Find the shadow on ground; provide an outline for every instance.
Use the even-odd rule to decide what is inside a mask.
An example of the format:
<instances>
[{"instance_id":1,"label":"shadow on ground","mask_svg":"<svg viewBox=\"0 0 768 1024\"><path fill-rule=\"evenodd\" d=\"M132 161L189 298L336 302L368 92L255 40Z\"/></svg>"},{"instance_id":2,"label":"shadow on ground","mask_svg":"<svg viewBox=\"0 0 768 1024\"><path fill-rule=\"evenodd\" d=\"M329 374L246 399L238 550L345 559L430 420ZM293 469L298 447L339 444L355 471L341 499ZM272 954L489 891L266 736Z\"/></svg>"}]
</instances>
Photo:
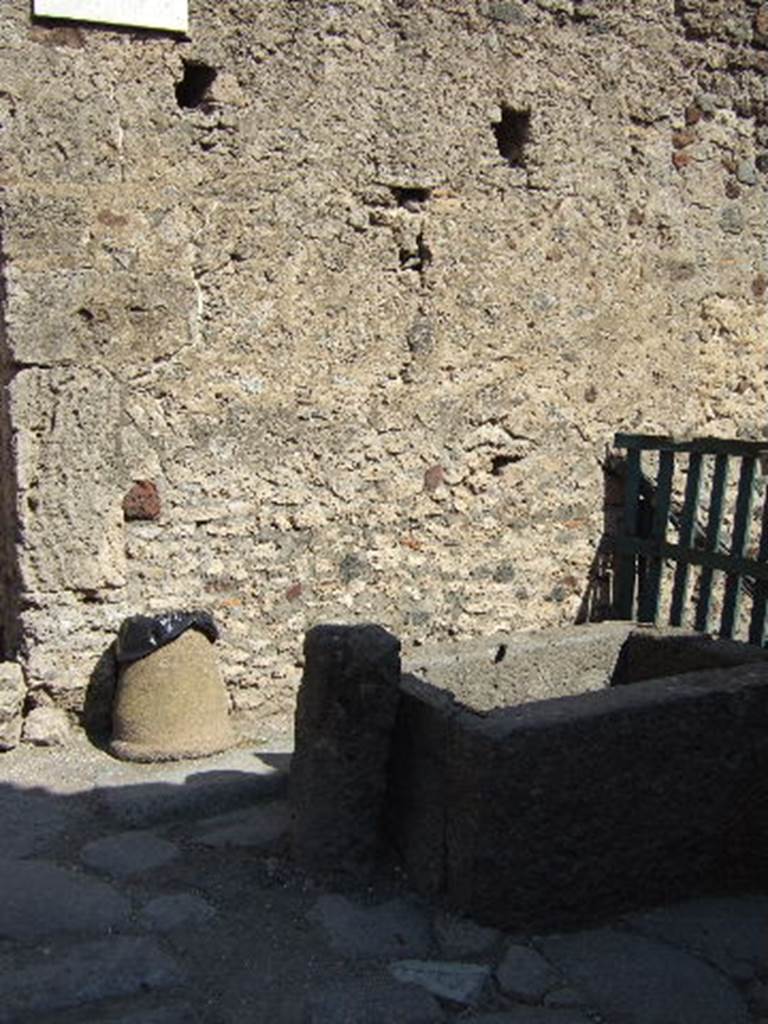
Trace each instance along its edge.
<instances>
[{"instance_id":1,"label":"shadow on ground","mask_svg":"<svg viewBox=\"0 0 768 1024\"><path fill-rule=\"evenodd\" d=\"M85 744L62 752L23 748L0 757L0 813L4 824L0 870L0 1024L241 1024L420 1024L458 1020L492 1024L591 1024L599 1013L604 1021L631 1024L755 1024L768 995L764 943L768 896L739 896L690 901L678 907L631 915L590 931L558 936L510 935L452 916L409 894L403 880L389 874L354 892L332 893L291 867L286 838L289 816L285 798L290 752L239 750L200 762L157 765L123 764Z\"/></svg>"}]
</instances>

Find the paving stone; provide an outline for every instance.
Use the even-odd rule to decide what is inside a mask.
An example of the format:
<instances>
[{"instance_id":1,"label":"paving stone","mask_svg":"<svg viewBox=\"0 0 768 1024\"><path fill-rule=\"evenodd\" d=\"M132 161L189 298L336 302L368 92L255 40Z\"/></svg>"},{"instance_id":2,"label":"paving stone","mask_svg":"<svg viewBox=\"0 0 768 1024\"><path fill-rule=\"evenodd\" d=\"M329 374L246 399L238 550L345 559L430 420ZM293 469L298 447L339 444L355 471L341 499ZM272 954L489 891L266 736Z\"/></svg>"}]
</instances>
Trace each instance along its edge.
<instances>
[{"instance_id":1,"label":"paving stone","mask_svg":"<svg viewBox=\"0 0 768 1024\"><path fill-rule=\"evenodd\" d=\"M138 1009L134 1011L119 1011L114 1015L106 1015L103 1006L91 1013L79 1014L77 1024L193 1024L200 1019L190 1007L185 1005L154 1007Z\"/></svg>"},{"instance_id":2,"label":"paving stone","mask_svg":"<svg viewBox=\"0 0 768 1024\"><path fill-rule=\"evenodd\" d=\"M177 857L179 852L177 847L169 841L145 832L127 832L92 841L81 850L81 859L87 866L106 873L114 877L126 877L153 869L165 865Z\"/></svg>"},{"instance_id":3,"label":"paving stone","mask_svg":"<svg viewBox=\"0 0 768 1024\"><path fill-rule=\"evenodd\" d=\"M214 917L216 911L206 900L192 894L182 893L162 896L152 900L142 909L141 920L144 925L156 931L165 932L183 928L200 926Z\"/></svg>"},{"instance_id":4,"label":"paving stone","mask_svg":"<svg viewBox=\"0 0 768 1024\"><path fill-rule=\"evenodd\" d=\"M756 981L749 987L748 994L750 1007L754 1013L762 1015L768 1015L768 984L764 981Z\"/></svg>"},{"instance_id":5,"label":"paving stone","mask_svg":"<svg viewBox=\"0 0 768 1024\"><path fill-rule=\"evenodd\" d=\"M593 1006L608 1018L615 1016L625 1024L723 1024L749 1024L749 1016L744 1000L736 989L716 970L685 952L637 935L604 928L561 936L551 936L535 940L537 946L585 995Z\"/></svg>"},{"instance_id":6,"label":"paving stone","mask_svg":"<svg viewBox=\"0 0 768 1024\"><path fill-rule=\"evenodd\" d=\"M0 867L0 936L21 940L35 940L60 932L106 932L124 922L130 910L130 903L106 883L65 870L46 861L2 860Z\"/></svg>"},{"instance_id":7,"label":"paving stone","mask_svg":"<svg viewBox=\"0 0 768 1024\"><path fill-rule=\"evenodd\" d=\"M595 1019L582 1012L576 1010L533 1007L526 1006L498 1012L483 1014L472 1018L472 1024L594 1024Z\"/></svg>"},{"instance_id":8,"label":"paving stone","mask_svg":"<svg viewBox=\"0 0 768 1024\"><path fill-rule=\"evenodd\" d=\"M87 812L81 804L67 803L39 789L28 790L0 783L0 819L3 831L2 855L5 859L45 855L46 850L61 832L69 826L75 828L77 820L86 816Z\"/></svg>"},{"instance_id":9,"label":"paving stone","mask_svg":"<svg viewBox=\"0 0 768 1024\"><path fill-rule=\"evenodd\" d=\"M588 1002L582 994L576 990L570 987L563 987L552 990L545 995L542 1001L546 1006L563 1008L580 1007L585 1006Z\"/></svg>"},{"instance_id":10,"label":"paving stone","mask_svg":"<svg viewBox=\"0 0 768 1024\"><path fill-rule=\"evenodd\" d=\"M475 1005L479 1000L491 977L491 968L483 965L435 961L401 960L390 964L390 971L397 980L407 984L419 985L438 997L468 1006Z\"/></svg>"},{"instance_id":11,"label":"paving stone","mask_svg":"<svg viewBox=\"0 0 768 1024\"><path fill-rule=\"evenodd\" d=\"M444 1014L436 1000L421 988L399 984L380 979L354 979L328 986L309 998L305 1008L304 1024L437 1024L445 1019Z\"/></svg>"},{"instance_id":12,"label":"paving stone","mask_svg":"<svg viewBox=\"0 0 768 1024\"><path fill-rule=\"evenodd\" d=\"M539 1002L547 992L555 986L562 985L562 978L539 952L526 946L518 945L510 945L496 971L496 977L502 991L506 994L523 1001Z\"/></svg>"},{"instance_id":13,"label":"paving stone","mask_svg":"<svg viewBox=\"0 0 768 1024\"><path fill-rule=\"evenodd\" d=\"M247 848L266 848L274 843L287 832L290 821L290 809L287 801L276 801L263 806L258 806L203 820L198 824L203 833L195 836L195 841L210 848L242 847Z\"/></svg>"},{"instance_id":14,"label":"paving stone","mask_svg":"<svg viewBox=\"0 0 768 1024\"><path fill-rule=\"evenodd\" d=\"M23 1016L82 1006L101 1000L128 996L153 990L166 989L180 984L183 977L178 965L155 942L143 938L114 936L108 939L83 944L67 950L60 955L43 959L39 957L22 968L7 972L3 980L3 995L0 1001L0 1024L16 1024Z\"/></svg>"},{"instance_id":15,"label":"paving stone","mask_svg":"<svg viewBox=\"0 0 768 1024\"><path fill-rule=\"evenodd\" d=\"M427 914L412 903L399 898L373 907L359 906L340 894L328 894L320 897L310 915L322 925L333 949L346 956L357 959L366 958L387 958L406 955L419 956L429 952L431 945L431 930Z\"/></svg>"},{"instance_id":16,"label":"paving stone","mask_svg":"<svg viewBox=\"0 0 768 1024\"><path fill-rule=\"evenodd\" d=\"M205 767L205 762L196 762L201 766L191 769L188 764L169 763L153 766L151 777L146 766L128 762L117 763L111 774L103 773L95 797L109 815L126 826L147 826L173 819L189 819L249 806L259 801L283 794L287 787L289 755L280 751L275 757L277 767L246 751L236 750L215 757L216 768ZM148 782L148 777L161 780ZM129 783L135 778L136 784Z\"/></svg>"},{"instance_id":17,"label":"paving stone","mask_svg":"<svg viewBox=\"0 0 768 1024\"><path fill-rule=\"evenodd\" d=\"M745 981L754 976L756 968L766 963L766 923L768 919L768 896L755 894L740 896L696 899L626 917L626 922L645 935L658 938L703 957L738 981Z\"/></svg>"},{"instance_id":18,"label":"paving stone","mask_svg":"<svg viewBox=\"0 0 768 1024\"><path fill-rule=\"evenodd\" d=\"M484 952L494 945L500 938L501 932L496 929L482 926L469 919L446 913L437 914L434 924L435 936L442 952L448 955L470 956Z\"/></svg>"}]
</instances>

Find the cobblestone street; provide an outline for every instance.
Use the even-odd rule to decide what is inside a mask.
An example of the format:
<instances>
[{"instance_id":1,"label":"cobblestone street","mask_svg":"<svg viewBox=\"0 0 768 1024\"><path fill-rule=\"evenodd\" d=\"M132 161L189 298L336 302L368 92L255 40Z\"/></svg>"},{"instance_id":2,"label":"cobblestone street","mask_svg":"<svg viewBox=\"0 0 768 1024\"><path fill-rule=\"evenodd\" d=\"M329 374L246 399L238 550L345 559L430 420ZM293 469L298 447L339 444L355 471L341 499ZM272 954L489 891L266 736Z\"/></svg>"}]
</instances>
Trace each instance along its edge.
<instances>
[{"instance_id":1,"label":"cobblestone street","mask_svg":"<svg viewBox=\"0 0 768 1024\"><path fill-rule=\"evenodd\" d=\"M5 823L0 888L1 1021L43 1024L233 1024L247 1021L286 1024L413 1024L457 1020L494 1024L753 1024L768 1020L768 896L710 897L632 914L585 931L545 935L506 934L451 915L411 895L403 881L391 878L351 893L325 892L289 866L285 840L289 812L284 798L289 754L286 748L257 753L244 748L206 761L161 765L122 764L84 744L62 752L24 747L3 756L0 804Z\"/></svg>"}]
</instances>

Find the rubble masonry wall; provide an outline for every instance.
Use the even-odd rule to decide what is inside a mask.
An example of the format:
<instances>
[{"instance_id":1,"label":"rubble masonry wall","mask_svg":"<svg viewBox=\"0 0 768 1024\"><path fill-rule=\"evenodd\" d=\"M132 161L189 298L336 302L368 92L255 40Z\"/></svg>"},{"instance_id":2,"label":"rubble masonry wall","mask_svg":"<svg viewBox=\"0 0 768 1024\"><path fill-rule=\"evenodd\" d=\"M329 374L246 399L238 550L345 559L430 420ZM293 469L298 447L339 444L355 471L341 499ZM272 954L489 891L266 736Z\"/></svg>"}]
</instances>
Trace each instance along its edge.
<instances>
[{"instance_id":1,"label":"rubble masonry wall","mask_svg":"<svg viewBox=\"0 0 768 1024\"><path fill-rule=\"evenodd\" d=\"M0 11L0 171L7 391L15 493L3 529L14 538L18 580L6 573L6 608L19 598L14 649L26 672L30 705L51 703L79 713L90 675L125 614L174 606L206 606L221 622L223 670L243 729L256 737L282 726L293 707L303 631L315 622L375 620L410 642L574 622L603 528L603 457L615 429L765 437L768 131L768 5L750 0L345 0L341 2L192 0L190 38L62 23L32 23L27 2L11 0Z\"/></svg>"}]
</instances>

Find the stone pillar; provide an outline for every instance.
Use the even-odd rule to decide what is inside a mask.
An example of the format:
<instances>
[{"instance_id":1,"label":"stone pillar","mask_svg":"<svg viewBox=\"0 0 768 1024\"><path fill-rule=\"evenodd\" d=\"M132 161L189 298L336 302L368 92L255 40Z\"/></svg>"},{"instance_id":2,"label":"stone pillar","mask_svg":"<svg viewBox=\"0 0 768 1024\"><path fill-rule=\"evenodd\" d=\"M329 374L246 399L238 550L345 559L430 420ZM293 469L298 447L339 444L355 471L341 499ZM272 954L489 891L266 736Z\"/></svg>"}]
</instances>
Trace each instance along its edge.
<instances>
[{"instance_id":1,"label":"stone pillar","mask_svg":"<svg viewBox=\"0 0 768 1024\"><path fill-rule=\"evenodd\" d=\"M305 635L305 665L296 712L295 751L291 771L292 837L295 859L306 869L323 873L364 874L371 868L380 842L391 738L400 694L400 642L383 628L373 625L345 626L316 626Z\"/></svg>"}]
</instances>

